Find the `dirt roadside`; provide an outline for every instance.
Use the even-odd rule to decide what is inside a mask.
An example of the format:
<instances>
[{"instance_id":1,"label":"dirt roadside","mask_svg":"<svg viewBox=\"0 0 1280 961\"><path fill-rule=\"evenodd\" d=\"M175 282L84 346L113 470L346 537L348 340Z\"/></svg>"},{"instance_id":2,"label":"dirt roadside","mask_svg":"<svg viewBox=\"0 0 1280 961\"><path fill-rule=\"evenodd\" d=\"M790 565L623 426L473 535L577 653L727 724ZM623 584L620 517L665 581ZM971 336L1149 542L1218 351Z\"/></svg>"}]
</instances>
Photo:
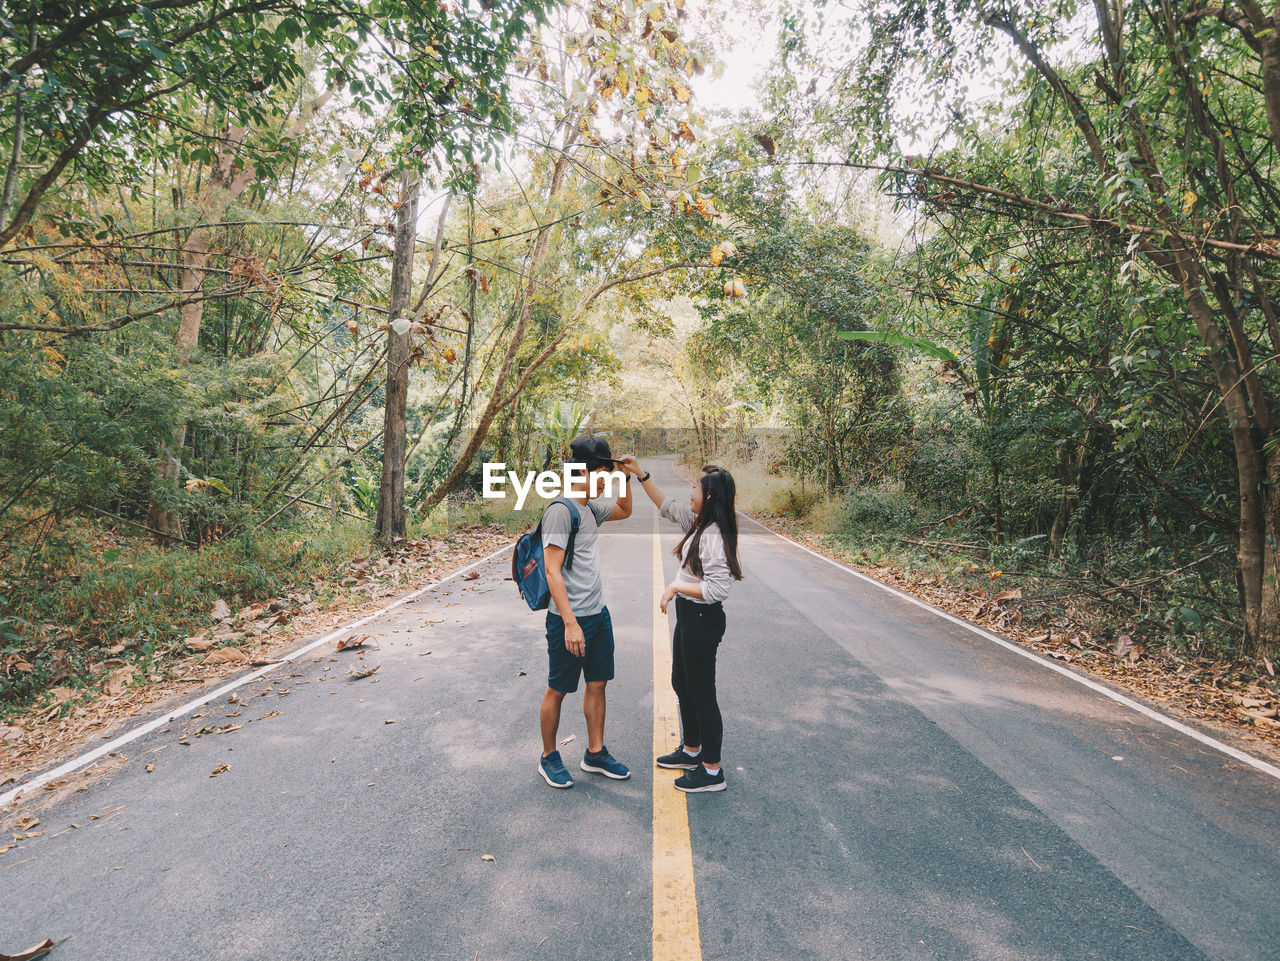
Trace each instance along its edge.
<instances>
[{"instance_id":1,"label":"dirt roadside","mask_svg":"<svg viewBox=\"0 0 1280 961\"><path fill-rule=\"evenodd\" d=\"M256 667L280 661L306 641L380 610L389 601L419 589L513 542L515 537L500 524L485 524L453 532L449 537L414 541L372 563L356 562L338 575L342 593L322 606L301 591L254 604L215 619L209 628L188 639L189 655L179 662L170 681L151 675L121 688L108 682L99 695L70 709L65 700L32 711L0 727L4 764L0 774L0 791L5 791L119 734L136 723L165 713ZM4 810L5 815L36 800L65 796L119 767L120 759L111 753L85 769L46 784L31 797L20 798Z\"/></svg>"}]
</instances>

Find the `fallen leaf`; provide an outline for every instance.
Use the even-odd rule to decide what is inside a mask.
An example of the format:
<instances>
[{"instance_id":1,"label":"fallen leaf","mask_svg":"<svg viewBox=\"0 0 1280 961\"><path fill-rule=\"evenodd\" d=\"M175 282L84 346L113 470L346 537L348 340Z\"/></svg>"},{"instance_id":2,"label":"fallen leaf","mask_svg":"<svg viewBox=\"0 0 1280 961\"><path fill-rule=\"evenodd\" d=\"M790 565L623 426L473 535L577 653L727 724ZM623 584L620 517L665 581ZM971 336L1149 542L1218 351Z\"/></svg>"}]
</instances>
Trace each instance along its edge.
<instances>
[{"instance_id":1,"label":"fallen leaf","mask_svg":"<svg viewBox=\"0 0 1280 961\"><path fill-rule=\"evenodd\" d=\"M575 740L576 738L576 734L570 734L561 740L561 745L566 745Z\"/></svg>"},{"instance_id":2,"label":"fallen leaf","mask_svg":"<svg viewBox=\"0 0 1280 961\"><path fill-rule=\"evenodd\" d=\"M146 764L146 772L151 774L154 770L154 764Z\"/></svg>"},{"instance_id":3,"label":"fallen leaf","mask_svg":"<svg viewBox=\"0 0 1280 961\"><path fill-rule=\"evenodd\" d=\"M215 603L210 613L211 617L215 620L220 621L230 618L232 614L229 604L224 599L218 599Z\"/></svg>"},{"instance_id":4,"label":"fallen leaf","mask_svg":"<svg viewBox=\"0 0 1280 961\"><path fill-rule=\"evenodd\" d=\"M1145 647L1143 640L1135 641L1130 634L1122 634L1117 636L1113 652L1120 657L1128 656L1131 663L1136 663L1143 655Z\"/></svg>"},{"instance_id":5,"label":"fallen leaf","mask_svg":"<svg viewBox=\"0 0 1280 961\"><path fill-rule=\"evenodd\" d=\"M992 600L992 604L998 604L1006 600L1022 599L1022 593L1021 588L1017 588L1003 592L995 596Z\"/></svg>"},{"instance_id":6,"label":"fallen leaf","mask_svg":"<svg viewBox=\"0 0 1280 961\"><path fill-rule=\"evenodd\" d=\"M0 961L30 961L43 955L50 951L54 944L50 938L23 951L13 955L5 954L0 951Z\"/></svg>"},{"instance_id":7,"label":"fallen leaf","mask_svg":"<svg viewBox=\"0 0 1280 961\"><path fill-rule=\"evenodd\" d=\"M104 693L110 696L118 695L124 692L135 672L135 668L132 664L114 669L110 674L104 686Z\"/></svg>"},{"instance_id":8,"label":"fallen leaf","mask_svg":"<svg viewBox=\"0 0 1280 961\"><path fill-rule=\"evenodd\" d=\"M1255 720L1268 722L1272 725L1276 725L1277 711L1275 708L1265 710L1242 708L1237 708L1237 713L1251 718Z\"/></svg>"},{"instance_id":9,"label":"fallen leaf","mask_svg":"<svg viewBox=\"0 0 1280 961\"><path fill-rule=\"evenodd\" d=\"M496 863L496 858L490 854L484 854L481 861L492 862Z\"/></svg>"},{"instance_id":10,"label":"fallen leaf","mask_svg":"<svg viewBox=\"0 0 1280 961\"><path fill-rule=\"evenodd\" d=\"M203 631L186 639L185 643L188 648L197 651L204 651L209 649L217 642L215 638L207 636Z\"/></svg>"},{"instance_id":11,"label":"fallen leaf","mask_svg":"<svg viewBox=\"0 0 1280 961\"><path fill-rule=\"evenodd\" d=\"M229 764L222 764L213 770L208 777L213 778L229 770Z\"/></svg>"},{"instance_id":12,"label":"fallen leaf","mask_svg":"<svg viewBox=\"0 0 1280 961\"><path fill-rule=\"evenodd\" d=\"M243 663L248 661L249 657L244 652L234 648L221 648L212 652L204 659L204 663Z\"/></svg>"},{"instance_id":13,"label":"fallen leaf","mask_svg":"<svg viewBox=\"0 0 1280 961\"><path fill-rule=\"evenodd\" d=\"M54 698L54 706L57 707L69 700L76 697L78 692L75 689L63 686L58 686L53 688L51 692Z\"/></svg>"},{"instance_id":14,"label":"fallen leaf","mask_svg":"<svg viewBox=\"0 0 1280 961\"><path fill-rule=\"evenodd\" d=\"M474 580L480 578L480 573L477 571L472 571L464 576L464 580Z\"/></svg>"},{"instance_id":15,"label":"fallen leaf","mask_svg":"<svg viewBox=\"0 0 1280 961\"><path fill-rule=\"evenodd\" d=\"M366 646L370 638L370 635L358 635L354 634L337 642L336 651L350 650L361 647Z\"/></svg>"},{"instance_id":16,"label":"fallen leaf","mask_svg":"<svg viewBox=\"0 0 1280 961\"><path fill-rule=\"evenodd\" d=\"M366 669L360 670L356 670L353 665L349 667L347 672L351 679L354 680L369 677L380 669L380 664Z\"/></svg>"},{"instance_id":17,"label":"fallen leaf","mask_svg":"<svg viewBox=\"0 0 1280 961\"><path fill-rule=\"evenodd\" d=\"M384 723L388 725L396 723L397 722L393 719L386 719Z\"/></svg>"}]
</instances>

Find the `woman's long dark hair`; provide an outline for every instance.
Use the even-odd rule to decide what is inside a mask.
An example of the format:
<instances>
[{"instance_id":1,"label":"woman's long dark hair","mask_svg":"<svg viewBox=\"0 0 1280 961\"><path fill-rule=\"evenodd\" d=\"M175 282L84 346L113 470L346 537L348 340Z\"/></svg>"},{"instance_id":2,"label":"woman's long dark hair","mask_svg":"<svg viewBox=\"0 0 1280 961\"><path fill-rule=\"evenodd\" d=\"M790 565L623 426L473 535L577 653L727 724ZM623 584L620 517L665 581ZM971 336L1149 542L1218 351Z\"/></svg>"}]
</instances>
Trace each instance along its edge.
<instances>
[{"instance_id":1,"label":"woman's long dark hair","mask_svg":"<svg viewBox=\"0 0 1280 961\"><path fill-rule=\"evenodd\" d=\"M676 547L673 553L683 562L685 543L689 544L689 568L696 577L704 576L700 557L699 544L702 533L709 524L715 523L720 531L730 572L734 579L741 580L742 574L736 551L738 534L734 504L736 492L735 482L729 472L715 465L706 465L699 480L703 498L702 510L697 514L695 521Z\"/></svg>"}]
</instances>

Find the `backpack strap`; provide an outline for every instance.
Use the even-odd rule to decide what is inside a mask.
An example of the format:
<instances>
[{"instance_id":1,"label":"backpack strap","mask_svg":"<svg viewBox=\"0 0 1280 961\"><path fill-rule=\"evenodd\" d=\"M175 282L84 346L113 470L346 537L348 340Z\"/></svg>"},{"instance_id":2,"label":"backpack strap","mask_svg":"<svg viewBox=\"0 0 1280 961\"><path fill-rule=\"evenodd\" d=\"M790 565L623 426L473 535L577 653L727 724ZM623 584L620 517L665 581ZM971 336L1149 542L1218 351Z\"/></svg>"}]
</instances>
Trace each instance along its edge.
<instances>
[{"instance_id":1,"label":"backpack strap","mask_svg":"<svg viewBox=\"0 0 1280 961\"><path fill-rule=\"evenodd\" d=\"M567 570L572 568L576 538L580 525L581 518L578 506L567 498L555 498L548 507L558 503L563 504L567 507L571 518L571 530L565 553L563 568ZM539 538L541 529L542 519L539 523Z\"/></svg>"}]
</instances>

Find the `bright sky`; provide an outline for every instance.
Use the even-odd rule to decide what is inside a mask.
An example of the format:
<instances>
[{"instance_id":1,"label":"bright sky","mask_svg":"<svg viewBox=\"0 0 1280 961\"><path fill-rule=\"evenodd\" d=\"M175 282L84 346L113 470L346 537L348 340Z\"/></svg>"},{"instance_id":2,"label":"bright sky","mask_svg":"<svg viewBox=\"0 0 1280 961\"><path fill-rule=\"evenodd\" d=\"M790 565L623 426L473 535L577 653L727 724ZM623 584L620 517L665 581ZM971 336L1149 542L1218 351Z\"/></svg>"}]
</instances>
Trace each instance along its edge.
<instances>
[{"instance_id":1,"label":"bright sky","mask_svg":"<svg viewBox=\"0 0 1280 961\"><path fill-rule=\"evenodd\" d=\"M724 109L735 111L752 106L758 101L754 86L764 74L777 49L777 16L760 7L772 8L772 3L751 3L752 14L747 18L734 13L724 17L724 4L714 4L709 0L698 0L689 4L690 17L697 17L700 9L708 9L708 22L714 25L720 40L720 60L725 70L718 79L710 69L703 76L694 78L695 103L708 113ZM714 18L723 17L717 24Z\"/></svg>"}]
</instances>

